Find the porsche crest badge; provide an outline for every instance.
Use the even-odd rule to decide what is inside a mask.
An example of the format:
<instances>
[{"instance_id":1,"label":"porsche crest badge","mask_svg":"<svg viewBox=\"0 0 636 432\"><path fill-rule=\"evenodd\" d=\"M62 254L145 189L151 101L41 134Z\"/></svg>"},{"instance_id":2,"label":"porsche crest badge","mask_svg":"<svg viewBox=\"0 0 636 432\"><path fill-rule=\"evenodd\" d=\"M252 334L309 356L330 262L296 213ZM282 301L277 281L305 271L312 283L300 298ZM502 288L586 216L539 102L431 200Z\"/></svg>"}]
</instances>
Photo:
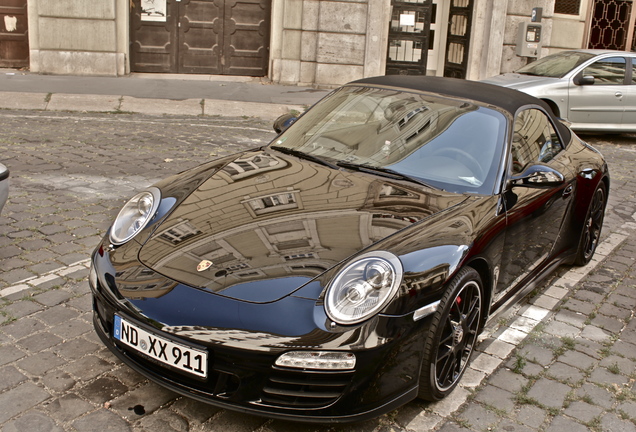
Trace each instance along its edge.
<instances>
[{"instance_id":1,"label":"porsche crest badge","mask_svg":"<svg viewBox=\"0 0 636 432\"><path fill-rule=\"evenodd\" d=\"M197 269L197 271L200 272L204 271L210 268L213 264L213 262L208 260L203 260L198 264Z\"/></svg>"}]
</instances>

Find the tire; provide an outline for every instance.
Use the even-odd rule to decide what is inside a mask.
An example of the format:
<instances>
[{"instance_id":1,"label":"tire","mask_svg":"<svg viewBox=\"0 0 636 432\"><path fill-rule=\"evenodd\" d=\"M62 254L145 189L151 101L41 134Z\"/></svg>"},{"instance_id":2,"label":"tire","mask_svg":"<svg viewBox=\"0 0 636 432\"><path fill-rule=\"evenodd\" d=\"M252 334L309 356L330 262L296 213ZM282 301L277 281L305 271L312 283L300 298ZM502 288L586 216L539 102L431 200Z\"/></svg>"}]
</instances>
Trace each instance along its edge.
<instances>
[{"instance_id":1,"label":"tire","mask_svg":"<svg viewBox=\"0 0 636 432\"><path fill-rule=\"evenodd\" d=\"M605 183L601 181L594 193L591 200L580 237L574 262L574 265L581 266L586 265L592 259L599 241L604 218L605 209L607 200L607 196Z\"/></svg>"},{"instance_id":2,"label":"tire","mask_svg":"<svg viewBox=\"0 0 636 432\"><path fill-rule=\"evenodd\" d=\"M425 343L419 381L418 398L430 401L437 401L447 396L456 386L460 380L467 366L481 328L481 316L483 312L483 286L480 276L476 270L470 267L464 267L450 282L440 302L438 309L433 317L431 327Z\"/></svg>"}]
</instances>

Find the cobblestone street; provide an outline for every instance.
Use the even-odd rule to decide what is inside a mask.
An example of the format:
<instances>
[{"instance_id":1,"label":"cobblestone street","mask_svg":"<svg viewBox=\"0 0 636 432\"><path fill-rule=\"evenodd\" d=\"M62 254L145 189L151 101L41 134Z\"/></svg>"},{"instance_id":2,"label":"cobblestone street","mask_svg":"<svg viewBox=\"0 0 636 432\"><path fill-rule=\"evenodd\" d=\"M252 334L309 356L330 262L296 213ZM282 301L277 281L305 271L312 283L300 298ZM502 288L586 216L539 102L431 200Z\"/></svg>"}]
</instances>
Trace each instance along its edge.
<instances>
[{"instance_id":1,"label":"cobblestone street","mask_svg":"<svg viewBox=\"0 0 636 432\"><path fill-rule=\"evenodd\" d=\"M123 203L136 192L161 179L215 157L266 144L274 137L270 124L254 118L171 116L0 110L0 160L11 169L9 201L0 217L0 427L2 431L216 431L233 432L340 431L380 432L425 431L636 431L636 320L633 312L636 305L636 135L594 136L583 137L606 155L612 180L602 243L594 260L586 268L561 268L518 309L491 322L462 383L449 398L435 405L414 401L389 414L368 422L337 426L299 424L226 411L177 395L152 383L122 364L102 345L92 328L92 307L87 280L89 255Z\"/></svg>"}]
</instances>

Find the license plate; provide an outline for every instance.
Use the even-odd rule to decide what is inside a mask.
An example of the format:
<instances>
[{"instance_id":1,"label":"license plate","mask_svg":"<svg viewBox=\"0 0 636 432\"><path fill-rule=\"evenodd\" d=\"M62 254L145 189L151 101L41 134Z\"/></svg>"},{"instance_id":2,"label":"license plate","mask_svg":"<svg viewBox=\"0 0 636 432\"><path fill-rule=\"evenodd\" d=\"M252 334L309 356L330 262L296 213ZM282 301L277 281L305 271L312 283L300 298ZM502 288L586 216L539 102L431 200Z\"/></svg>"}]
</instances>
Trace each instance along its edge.
<instances>
[{"instance_id":1,"label":"license plate","mask_svg":"<svg viewBox=\"0 0 636 432\"><path fill-rule=\"evenodd\" d=\"M114 338L122 343L147 356L160 362L196 376L206 378L207 376L207 352L180 344L174 342L165 338L149 332L138 326L129 322L117 315L114 315Z\"/></svg>"}]
</instances>

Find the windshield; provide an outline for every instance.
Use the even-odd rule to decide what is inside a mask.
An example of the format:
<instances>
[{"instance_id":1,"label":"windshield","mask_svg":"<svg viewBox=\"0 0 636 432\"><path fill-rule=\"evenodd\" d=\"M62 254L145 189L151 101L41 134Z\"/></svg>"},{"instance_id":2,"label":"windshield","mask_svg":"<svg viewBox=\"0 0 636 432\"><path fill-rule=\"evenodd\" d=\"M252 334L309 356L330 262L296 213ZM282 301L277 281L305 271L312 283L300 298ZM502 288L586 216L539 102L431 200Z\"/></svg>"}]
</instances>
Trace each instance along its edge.
<instances>
[{"instance_id":1,"label":"windshield","mask_svg":"<svg viewBox=\"0 0 636 432\"><path fill-rule=\"evenodd\" d=\"M517 70L516 73L537 76L541 76L557 78L561 78L573 69L595 56L593 54L574 51L565 51L559 53L553 54L533 62Z\"/></svg>"},{"instance_id":2,"label":"windshield","mask_svg":"<svg viewBox=\"0 0 636 432\"><path fill-rule=\"evenodd\" d=\"M463 101L395 90L350 86L346 86L329 95L302 116L271 145L291 149L349 168L354 165L387 169L448 191L463 193L492 194L506 134L506 117L498 111Z\"/></svg>"}]
</instances>

